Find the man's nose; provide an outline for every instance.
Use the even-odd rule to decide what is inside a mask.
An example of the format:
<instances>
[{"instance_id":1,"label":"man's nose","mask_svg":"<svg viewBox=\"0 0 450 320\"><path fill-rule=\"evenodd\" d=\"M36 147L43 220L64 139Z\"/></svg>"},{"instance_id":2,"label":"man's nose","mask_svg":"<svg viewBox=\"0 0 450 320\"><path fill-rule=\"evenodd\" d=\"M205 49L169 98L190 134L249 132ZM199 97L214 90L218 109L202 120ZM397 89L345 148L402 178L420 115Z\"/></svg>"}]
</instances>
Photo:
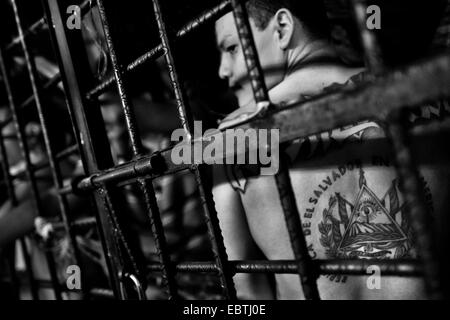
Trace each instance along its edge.
<instances>
[{"instance_id":1,"label":"man's nose","mask_svg":"<svg viewBox=\"0 0 450 320\"><path fill-rule=\"evenodd\" d=\"M222 79L229 79L231 75L231 72L229 64L226 60L227 60L226 58L222 57L220 62L219 71L219 77Z\"/></svg>"}]
</instances>

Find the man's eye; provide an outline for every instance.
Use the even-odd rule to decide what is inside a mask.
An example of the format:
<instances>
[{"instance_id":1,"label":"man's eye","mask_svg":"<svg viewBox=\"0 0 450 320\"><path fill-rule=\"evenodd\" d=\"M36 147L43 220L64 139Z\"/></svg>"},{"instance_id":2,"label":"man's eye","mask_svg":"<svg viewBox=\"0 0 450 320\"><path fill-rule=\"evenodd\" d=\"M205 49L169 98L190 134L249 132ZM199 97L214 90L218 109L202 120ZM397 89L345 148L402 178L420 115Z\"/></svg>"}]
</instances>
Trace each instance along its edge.
<instances>
[{"instance_id":1,"label":"man's eye","mask_svg":"<svg viewBox=\"0 0 450 320\"><path fill-rule=\"evenodd\" d=\"M227 52L231 54L235 54L237 50L238 46L236 45L231 45L227 47L226 50Z\"/></svg>"}]
</instances>

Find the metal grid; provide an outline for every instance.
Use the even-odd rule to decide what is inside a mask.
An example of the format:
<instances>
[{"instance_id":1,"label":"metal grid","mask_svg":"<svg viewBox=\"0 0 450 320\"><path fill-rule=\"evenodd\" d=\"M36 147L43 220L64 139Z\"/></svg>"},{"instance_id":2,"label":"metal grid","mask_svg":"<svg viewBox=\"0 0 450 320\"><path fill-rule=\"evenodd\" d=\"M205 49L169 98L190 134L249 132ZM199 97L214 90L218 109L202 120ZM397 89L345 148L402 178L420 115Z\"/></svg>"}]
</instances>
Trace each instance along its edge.
<instances>
[{"instance_id":1,"label":"metal grid","mask_svg":"<svg viewBox=\"0 0 450 320\"><path fill-rule=\"evenodd\" d=\"M232 278L235 273L291 273L299 275L306 299L321 299L316 282L320 274L364 275L369 264L366 260L312 260L309 255L287 168L283 163L275 178L295 259L291 261L229 261L226 252L212 196L210 183L206 177L204 164L188 166L172 164L169 149L148 155L144 153L128 88L129 73L148 61L164 55L177 103L178 115L187 136L193 139L193 118L189 102L177 69L177 40L229 11L233 11L250 77L256 103L269 107L266 115L243 124L240 128L280 127L280 143L363 120L375 120L385 124L396 158L397 170L406 199L414 204L408 212L417 240L420 260L390 261L376 261L384 275L425 276L429 298L443 298L440 266L437 259L436 241L421 193L418 172L409 148L409 138L404 115L404 109L450 96L450 58L448 54L436 56L400 71L390 71L384 66L380 48L373 33L365 27L366 4L364 0L350 0L355 20L360 33L368 67L374 76L363 86L334 92L302 103L277 109L271 107L252 36L244 2L239 0L226 0L193 20L176 33L168 31L166 16L157 0L152 1L161 43L125 67L116 51L117 44L109 24L110 15L106 1L96 0L115 76L96 84L90 71L81 35L75 32L69 32L65 26L64 13L71 0L42 0L46 16L24 31L21 20L21 10L15 0L11 0L19 36L0 51L0 66L12 116L1 124L2 129L8 123L14 123L26 167L25 173L32 189L37 211L41 215L41 203L35 175L38 170L50 166L61 212L61 222L52 224L54 228L64 228L69 234L77 263L80 263L75 235L79 227L96 224L100 233L108 269L111 289L93 288L83 282L84 297L103 296L127 299L134 290L138 299L145 299L144 282L146 272L161 273L169 299L178 299L175 274L183 272L210 272L218 275L224 299L236 300L236 292ZM190 262L174 265L170 260L160 215L151 179L188 169L196 178L214 258L212 262ZM133 247L129 242L126 228L120 220L121 198L116 186L137 181L145 202L151 229L154 235L159 262L144 266L136 257ZM114 84L119 92L134 159L119 166L114 166L105 130L99 124L103 122L97 97ZM42 102L44 91L61 81L64 85L69 112L78 144L56 154L47 129L47 110ZM42 85L38 79L35 63L28 45L28 39L41 30L47 22L62 73ZM19 105L13 96L8 73L2 56L17 45L21 45L34 95ZM19 110L32 102L37 106L49 162L32 164ZM96 219L69 221L67 197L70 193L94 196L96 209ZM51 276L50 283L34 279L26 242L22 238L21 243L27 262L33 298L39 299L38 288L51 286L57 299L61 299L62 286L58 282L54 258L48 250L46 256ZM63 185L59 161L76 152L80 153L86 176L74 178L70 185ZM3 172L10 199L17 206L15 194L4 145L4 137L0 135ZM83 14L90 9L88 0L82 4ZM358 108L364 100L365 109Z\"/></svg>"}]
</instances>

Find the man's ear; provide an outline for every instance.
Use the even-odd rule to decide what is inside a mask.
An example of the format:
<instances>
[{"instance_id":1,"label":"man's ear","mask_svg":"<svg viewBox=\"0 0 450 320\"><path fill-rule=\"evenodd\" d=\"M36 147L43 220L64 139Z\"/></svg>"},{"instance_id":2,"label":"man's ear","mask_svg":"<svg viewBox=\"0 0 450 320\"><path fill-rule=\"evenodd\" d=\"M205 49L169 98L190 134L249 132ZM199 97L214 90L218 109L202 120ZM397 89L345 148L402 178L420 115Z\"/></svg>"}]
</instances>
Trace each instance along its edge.
<instances>
[{"instance_id":1,"label":"man's ear","mask_svg":"<svg viewBox=\"0 0 450 320\"><path fill-rule=\"evenodd\" d=\"M277 35L280 47L280 49L285 50L288 48L294 32L295 23L294 18L292 14L289 9L282 8L277 11L274 17L275 19Z\"/></svg>"}]
</instances>

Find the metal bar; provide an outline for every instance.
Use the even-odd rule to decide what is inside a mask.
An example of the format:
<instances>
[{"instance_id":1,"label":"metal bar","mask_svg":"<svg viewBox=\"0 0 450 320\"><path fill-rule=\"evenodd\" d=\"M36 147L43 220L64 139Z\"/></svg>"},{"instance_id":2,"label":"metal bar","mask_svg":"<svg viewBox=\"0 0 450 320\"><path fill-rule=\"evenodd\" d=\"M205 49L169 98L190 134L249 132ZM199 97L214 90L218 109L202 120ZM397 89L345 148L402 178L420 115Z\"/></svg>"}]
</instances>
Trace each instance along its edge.
<instances>
[{"instance_id":1,"label":"metal bar","mask_svg":"<svg viewBox=\"0 0 450 320\"><path fill-rule=\"evenodd\" d=\"M313 299L316 300L320 299L319 293L316 282L318 275L312 266L312 260L308 253L308 250L305 237L303 231L301 220L295 200L295 195L292 188L287 161L280 159L280 165L279 172L276 174L275 179L280 198L281 204L286 221L286 225L289 235L291 244L295 259L298 261L297 270L299 273L305 299L309 300Z\"/></svg>"},{"instance_id":2,"label":"metal bar","mask_svg":"<svg viewBox=\"0 0 450 320\"><path fill-rule=\"evenodd\" d=\"M269 102L268 91L264 79L263 73L253 37L247 12L244 1L242 0L231 0L232 9L236 25L241 43L251 85L253 91L256 104L263 102Z\"/></svg>"},{"instance_id":3,"label":"metal bar","mask_svg":"<svg viewBox=\"0 0 450 320\"><path fill-rule=\"evenodd\" d=\"M174 173L178 171L189 169L190 165L172 165L170 157L170 151L166 151L161 153L157 153L149 156L144 156L139 159L128 162L112 169L103 171L83 179L78 183L77 188L82 191L86 191L93 190L102 186L102 184L114 185L125 181L142 177L148 177L153 179L161 175L161 174Z\"/></svg>"},{"instance_id":4,"label":"metal bar","mask_svg":"<svg viewBox=\"0 0 450 320\"><path fill-rule=\"evenodd\" d=\"M90 217L86 218L82 218L77 220L71 221L70 226L74 233L81 232L87 229L89 229L96 226L97 222L95 218L93 217ZM64 223L60 222L52 222L54 223L50 223L52 227L52 229L56 231L60 230L64 230L65 226Z\"/></svg>"},{"instance_id":5,"label":"metal bar","mask_svg":"<svg viewBox=\"0 0 450 320\"><path fill-rule=\"evenodd\" d=\"M97 6L99 10L104 32L109 50L109 54L114 71L115 78L121 101L123 111L124 111L127 128L132 148L134 158L139 157L144 151L141 139L138 131L136 119L131 101L128 96L127 83L124 72L119 61L119 57L116 53L115 44L112 36L106 11L102 0L97 0ZM165 267L163 271L163 280L170 300L177 297L177 290L174 276L170 274L170 270L168 267L170 263L170 257L168 253L164 231L154 189L152 183L144 179L138 179L138 183L143 194L154 238L157 253L161 262Z\"/></svg>"},{"instance_id":6,"label":"metal bar","mask_svg":"<svg viewBox=\"0 0 450 320\"><path fill-rule=\"evenodd\" d=\"M307 300L313 299L317 300L320 299L316 281L318 275L313 270L305 238L302 227L300 215L296 204L295 197L290 178L288 164L284 161L280 161L280 167L278 172L275 176L277 188L280 198L282 209L284 214L292 248L295 259L298 260L298 271L304 295ZM253 37L247 12L244 2L240 0L231 0L234 17L248 71L256 105L263 103L269 104L269 97L258 55Z\"/></svg>"},{"instance_id":7,"label":"metal bar","mask_svg":"<svg viewBox=\"0 0 450 320\"><path fill-rule=\"evenodd\" d=\"M236 292L233 281L232 276L227 264L228 259L220 227L219 222L212 195L211 186L207 184L206 174L203 167L193 166L193 170L199 191L204 213L205 220L208 230L208 234L212 245L212 249L215 261L219 268L219 277L222 290L225 298L231 300L236 300ZM193 132L193 118L185 90L182 87L182 83L176 70L174 55L172 49L174 44L173 41L176 35L169 35L166 26L164 15L162 14L160 4L158 0L152 0L153 4L154 12L160 35L161 42L165 53L165 59L177 103L178 115L188 141L191 140Z\"/></svg>"},{"instance_id":8,"label":"metal bar","mask_svg":"<svg viewBox=\"0 0 450 320\"><path fill-rule=\"evenodd\" d=\"M420 175L416 163L413 159L410 148L411 142L406 128L407 118L401 114L388 123L388 134L395 152L395 163L402 192L408 205L406 211L413 230L418 250L418 255L424 265L424 269L425 283L428 295L432 299L443 299L444 296L441 279L443 279L443 271L438 261L438 251L436 234L433 227L433 217L427 208L420 179Z\"/></svg>"},{"instance_id":9,"label":"metal bar","mask_svg":"<svg viewBox=\"0 0 450 320\"><path fill-rule=\"evenodd\" d=\"M342 275L367 275L368 266L375 265L380 268L380 274L383 276L392 276L419 277L423 275L423 270L422 265L419 261L411 260L374 260L351 259L347 260L313 260L312 262L318 273L325 275ZM230 267L233 273L262 273L285 274L298 274L298 261L294 260L272 260L270 261L229 261ZM214 262L188 262L176 264L175 268L177 273L216 273L218 269ZM151 272L155 272L160 271L161 265L155 263L147 265L147 269Z\"/></svg>"},{"instance_id":10,"label":"metal bar","mask_svg":"<svg viewBox=\"0 0 450 320\"><path fill-rule=\"evenodd\" d=\"M44 18L41 18L38 20L29 27L23 34L24 37L27 38L38 33L38 32L43 31L46 25L46 22ZM5 52L6 52L14 48L15 46L20 45L20 40L21 42L20 36L16 36L5 48Z\"/></svg>"},{"instance_id":11,"label":"metal bar","mask_svg":"<svg viewBox=\"0 0 450 320\"><path fill-rule=\"evenodd\" d=\"M103 170L113 166L113 162L108 140L104 127L104 122L99 107L84 98L84 93L94 82L84 47L84 43L80 30L66 30L63 16L66 7L71 4L69 0L45 0L44 5L47 18L51 23L50 33L56 50L68 103L68 107L80 151L84 169L87 174L93 174L99 170ZM104 193L94 193L95 202L97 209L96 214L101 242L105 253L105 257L109 275L110 284L115 297L121 298L119 275L123 273L124 263L119 257L120 249L115 240L115 232L109 221L108 209L104 205Z\"/></svg>"},{"instance_id":12,"label":"metal bar","mask_svg":"<svg viewBox=\"0 0 450 320\"><path fill-rule=\"evenodd\" d=\"M43 31L47 24L45 17L42 17L25 30L23 33L24 38L27 39L31 36L35 35L39 32ZM21 40L20 36L16 36L5 48L5 52L6 52L12 49L17 45L19 45ZM82 15L86 14L89 10L88 11L91 2L90 0L86 0L80 5L81 13Z\"/></svg>"},{"instance_id":13,"label":"metal bar","mask_svg":"<svg viewBox=\"0 0 450 320\"><path fill-rule=\"evenodd\" d=\"M420 176L417 165L413 159L411 151L411 143L407 128L407 117L406 110L399 110L391 115L388 119L387 126L387 134L392 146L395 156L395 163L400 184L401 189L405 197L407 203L409 204L406 211L411 223L417 243L418 253L424 264L424 273L427 292L430 298L435 299L443 298L443 290L440 279L442 279L440 267L438 260L437 240L433 228L433 223L431 214L427 210L423 193L421 189ZM366 28L366 12L367 4L366 0L352 0L352 5L355 13L355 17L361 37L368 68L375 77L384 72L385 68L378 43L375 35L373 31ZM403 106L409 106L405 102Z\"/></svg>"},{"instance_id":14,"label":"metal bar","mask_svg":"<svg viewBox=\"0 0 450 320\"><path fill-rule=\"evenodd\" d=\"M308 101L291 105L271 113L271 117L264 119L256 119L240 126L241 129L275 127L280 129L280 142L290 141L300 137L306 137L335 128L366 120L385 121L388 115L406 106L411 107L419 106L428 102L450 96L450 55L440 55L400 70L395 70L384 76L364 83L354 88L345 89L318 97Z\"/></svg>"},{"instance_id":15,"label":"metal bar","mask_svg":"<svg viewBox=\"0 0 450 320\"><path fill-rule=\"evenodd\" d=\"M206 11L188 23L176 33L177 39L182 38L186 35L220 16L229 11L230 0L226 0L211 9ZM137 58L126 67L126 72L131 72L139 66L151 60L160 57L163 53L163 45L159 43L159 45ZM89 99L96 97L105 92L115 81L115 77L111 76L105 80L100 84L88 92L87 97Z\"/></svg>"},{"instance_id":16,"label":"metal bar","mask_svg":"<svg viewBox=\"0 0 450 320\"><path fill-rule=\"evenodd\" d=\"M39 86L36 66L34 60L31 55L24 37L16 0L11 1L15 14L16 22L27 67L31 85L40 123L47 155L52 175L53 183L55 188L58 189L63 186L63 181L62 176L55 154L54 148L51 141L48 129L48 111L44 109L40 86ZM68 211L68 205L67 198L63 195L57 193L57 198L59 205L61 217L66 227L66 231L69 236L70 244L74 251L75 261L79 266L81 261L80 254L76 241L75 236L71 231L69 224ZM49 267L52 280L55 281L55 294L57 301L62 299L60 288L57 284L57 273L56 266L50 262ZM54 259L50 251L47 251L47 257L48 261Z\"/></svg>"},{"instance_id":17,"label":"metal bar","mask_svg":"<svg viewBox=\"0 0 450 320\"><path fill-rule=\"evenodd\" d=\"M405 104L409 106L416 106L445 97L450 97L450 56L443 55L422 62L402 70L394 71L382 77L363 84L357 88L348 89L328 94L306 102L298 103L277 110L271 113L270 117L263 119L257 119L239 126L242 130L261 128L276 127L280 128L280 143L286 142L361 121L368 120L385 121L388 115L404 107ZM102 184L116 184L142 177L154 179L163 175L187 169L188 165L174 165L171 161L171 148L124 164L113 169L99 172L84 179L77 185L80 190L86 191L101 187ZM225 150L223 155L218 154L212 158L204 158L203 162L211 162L250 151L246 150ZM202 143L204 149L210 142L205 141L199 142L197 138L188 144ZM365 108L360 107L363 102ZM225 133L217 133L223 135L222 140Z\"/></svg>"},{"instance_id":18,"label":"metal bar","mask_svg":"<svg viewBox=\"0 0 450 320\"><path fill-rule=\"evenodd\" d=\"M90 290L90 294L92 297L96 297L110 299L114 299L115 296L112 290L110 290L102 288L94 288Z\"/></svg>"},{"instance_id":19,"label":"metal bar","mask_svg":"<svg viewBox=\"0 0 450 320\"><path fill-rule=\"evenodd\" d=\"M4 62L3 53L0 48L0 67L5 88L8 100L8 104L11 112L12 118L19 144L20 151L26 165L26 172L29 182L35 209L39 216L42 211L42 207L37 186L36 178L35 177L31 170L32 166L28 144L27 145L24 127L18 115L18 109L13 97L11 89L9 77ZM22 246L24 253L25 261L27 266L28 274L30 281L33 299L38 300L39 298L38 290L35 286L34 277L31 263L26 246L26 244L22 238Z\"/></svg>"}]
</instances>

